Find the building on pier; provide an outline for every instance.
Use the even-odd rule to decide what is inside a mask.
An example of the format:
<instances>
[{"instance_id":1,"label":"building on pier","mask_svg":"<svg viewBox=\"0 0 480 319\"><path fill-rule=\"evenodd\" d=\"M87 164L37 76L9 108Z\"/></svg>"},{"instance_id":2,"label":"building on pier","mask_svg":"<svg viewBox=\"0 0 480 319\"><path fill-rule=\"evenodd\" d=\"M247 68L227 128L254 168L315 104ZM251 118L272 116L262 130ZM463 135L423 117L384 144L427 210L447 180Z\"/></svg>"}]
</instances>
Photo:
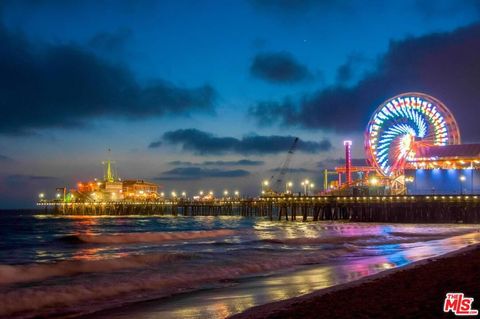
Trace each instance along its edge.
<instances>
[{"instance_id":1,"label":"building on pier","mask_svg":"<svg viewBox=\"0 0 480 319\"><path fill-rule=\"evenodd\" d=\"M480 144L460 144L453 145L426 147L419 150L414 158L408 161L406 165L405 174L406 190L408 194L476 194L480 193Z\"/></svg>"},{"instance_id":2,"label":"building on pier","mask_svg":"<svg viewBox=\"0 0 480 319\"><path fill-rule=\"evenodd\" d=\"M156 184L139 179L122 180L115 171L113 164L116 162L109 160L101 162L104 166L104 175L103 180L94 179L89 181L85 181L77 183L77 187L73 189L67 194L63 196L57 196L55 201L76 202L106 202L148 200L157 199L159 186Z\"/></svg>"},{"instance_id":3,"label":"building on pier","mask_svg":"<svg viewBox=\"0 0 480 319\"><path fill-rule=\"evenodd\" d=\"M156 184L142 180L124 180L123 183L123 195L125 199L137 199L141 198L148 199L156 199L158 196L158 192L159 186Z\"/></svg>"}]
</instances>

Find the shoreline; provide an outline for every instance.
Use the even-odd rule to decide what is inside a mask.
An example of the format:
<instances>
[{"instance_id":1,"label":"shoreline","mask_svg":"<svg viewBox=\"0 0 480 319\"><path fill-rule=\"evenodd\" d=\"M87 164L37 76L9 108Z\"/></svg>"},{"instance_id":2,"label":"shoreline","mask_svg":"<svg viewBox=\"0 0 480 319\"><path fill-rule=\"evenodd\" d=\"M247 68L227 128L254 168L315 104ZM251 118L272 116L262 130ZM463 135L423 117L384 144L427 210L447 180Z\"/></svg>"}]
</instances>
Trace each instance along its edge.
<instances>
[{"instance_id":1,"label":"shoreline","mask_svg":"<svg viewBox=\"0 0 480 319\"><path fill-rule=\"evenodd\" d=\"M363 318L376 318L375 311L375 303L383 310L398 308L403 309L409 313L394 312L389 313L388 317L406 318L412 315L418 315L407 310L412 306L411 302L421 296L426 297L422 293L430 289L429 285L443 286L434 279L445 279L446 283L455 284L450 276L465 277L459 280L471 278L471 286L478 285L477 290L469 285L452 290L448 290L446 285L445 291L435 293L443 298L431 301L437 304L437 309L429 317L436 318L453 314L443 314L443 303L446 292L464 292L466 297L475 297L473 309L480 309L480 263L480 244L473 244L445 254L417 261L402 267L393 268L353 281L319 290L300 296L253 307L243 312L229 317L233 319L288 318L318 318L323 317L348 318L352 317ZM417 290L417 295L406 294L404 287L398 287L401 283L408 288L417 285L423 290ZM384 290L391 290L397 295L398 299L389 299L385 294L383 298L377 298ZM421 273L430 277L416 278ZM466 268L471 268L472 272L462 272ZM417 318L424 317L429 314L421 313ZM408 279L417 279L411 283ZM366 292L373 292L376 294L366 294ZM429 295L436 291L428 291ZM377 301L371 304L372 299ZM383 312L383 317L387 316Z\"/></svg>"}]
</instances>

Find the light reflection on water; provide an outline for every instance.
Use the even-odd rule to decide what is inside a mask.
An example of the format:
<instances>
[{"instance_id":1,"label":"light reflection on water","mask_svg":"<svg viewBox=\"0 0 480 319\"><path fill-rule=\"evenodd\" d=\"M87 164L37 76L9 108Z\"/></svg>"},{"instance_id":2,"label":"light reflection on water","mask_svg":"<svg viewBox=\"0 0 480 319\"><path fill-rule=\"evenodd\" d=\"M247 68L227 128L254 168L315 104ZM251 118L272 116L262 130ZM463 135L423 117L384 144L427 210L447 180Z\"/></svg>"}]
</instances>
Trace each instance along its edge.
<instances>
[{"instance_id":1,"label":"light reflection on water","mask_svg":"<svg viewBox=\"0 0 480 319\"><path fill-rule=\"evenodd\" d=\"M8 305L26 312L34 302L34 314L41 317L45 310L82 312L118 306L118 303L153 299L196 289L204 290L99 313L92 318L221 318L260 304L292 297L410 263L417 260L445 253L479 241L478 234L464 235L476 231L479 227L464 225L423 225L317 222L313 223L269 221L236 217L174 217L170 216L128 217L53 217L38 215L0 215L0 281L0 318ZM105 238L114 235L129 242L99 242L97 236ZM225 233L203 238L192 237L191 231L200 231L213 234ZM22 298L33 295L40 296L31 303L24 303ZM182 239L167 239L173 233L180 234ZM153 236L159 237L159 242L144 240ZM86 236L90 241L82 241Z\"/></svg>"},{"instance_id":2,"label":"light reflection on water","mask_svg":"<svg viewBox=\"0 0 480 319\"><path fill-rule=\"evenodd\" d=\"M164 318L168 319L179 318L224 318L243 311L254 306L294 297L325 288L355 280L393 268L406 265L415 261L440 255L462 248L469 244L480 243L480 233L476 232L435 241L388 245L378 245L372 248L380 255L369 257L361 257L343 258L330 265L318 265L300 268L292 272L244 280L237 284L229 287L205 290L182 295L162 301L152 301L107 312L110 318L124 319L134 317L140 319ZM101 318L105 313L101 313L89 317L94 318Z\"/></svg>"}]
</instances>

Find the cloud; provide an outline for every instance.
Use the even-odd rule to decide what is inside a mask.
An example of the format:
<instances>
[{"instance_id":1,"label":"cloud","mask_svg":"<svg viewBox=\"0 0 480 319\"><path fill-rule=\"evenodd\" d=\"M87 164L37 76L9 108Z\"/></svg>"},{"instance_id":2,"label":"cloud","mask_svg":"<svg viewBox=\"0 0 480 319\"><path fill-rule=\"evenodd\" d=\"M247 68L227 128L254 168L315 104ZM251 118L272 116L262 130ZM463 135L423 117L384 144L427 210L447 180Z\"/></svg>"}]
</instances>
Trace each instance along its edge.
<instances>
[{"instance_id":1,"label":"cloud","mask_svg":"<svg viewBox=\"0 0 480 319\"><path fill-rule=\"evenodd\" d=\"M22 34L10 32L0 24L0 97L0 117L3 121L0 125L0 134L20 134L31 133L38 129L52 127L66 128L84 126L93 118L108 117L128 119L140 119L170 115L185 115L196 111L212 113L217 95L215 90L209 85L192 88L180 87L163 80L156 79L143 86L125 66L111 63L78 46L72 44L58 45L33 45Z\"/></svg>"},{"instance_id":2,"label":"cloud","mask_svg":"<svg viewBox=\"0 0 480 319\"><path fill-rule=\"evenodd\" d=\"M88 45L94 49L95 49L107 52L114 52L123 50L128 40L132 37L132 33L131 29L123 28L113 32L99 32L89 40Z\"/></svg>"},{"instance_id":3,"label":"cloud","mask_svg":"<svg viewBox=\"0 0 480 319\"><path fill-rule=\"evenodd\" d=\"M250 72L253 76L271 83L278 84L288 84L302 82L313 78L313 76L306 66L300 64L289 52L273 52L271 53L262 53L255 56L251 65Z\"/></svg>"},{"instance_id":4,"label":"cloud","mask_svg":"<svg viewBox=\"0 0 480 319\"><path fill-rule=\"evenodd\" d=\"M370 61L365 57L362 54L356 53L348 56L347 61L339 67L338 66L336 78L337 83L344 84L351 82L359 72L359 69L364 66Z\"/></svg>"},{"instance_id":5,"label":"cloud","mask_svg":"<svg viewBox=\"0 0 480 319\"><path fill-rule=\"evenodd\" d=\"M241 169L233 170L210 169L197 167L178 167L164 172L158 177L154 179L159 180L197 180L207 178L229 178L244 177L250 175L250 172Z\"/></svg>"},{"instance_id":6,"label":"cloud","mask_svg":"<svg viewBox=\"0 0 480 319\"><path fill-rule=\"evenodd\" d=\"M320 171L316 170L313 170L305 168L288 168L287 173L317 173ZM270 171L274 172L278 172L282 169L280 168L275 168L270 170Z\"/></svg>"},{"instance_id":7,"label":"cloud","mask_svg":"<svg viewBox=\"0 0 480 319\"><path fill-rule=\"evenodd\" d=\"M162 142L161 141L158 141L150 143L148 147L151 148L159 148L162 144Z\"/></svg>"},{"instance_id":8,"label":"cloud","mask_svg":"<svg viewBox=\"0 0 480 319\"><path fill-rule=\"evenodd\" d=\"M374 71L367 74L356 84L352 86L335 85L304 96L295 102L286 98L283 102L273 101L262 101L250 109L249 113L262 123L276 121L285 125L294 125L306 128L313 128L343 132L360 132L364 130L370 116L379 104L388 98L403 92L418 91L433 95L443 101L451 110L459 123L463 136L470 140L478 137L477 116L472 116L476 110L476 101L480 101L480 91L478 87L480 76L480 60L477 53L480 49L480 23L447 33L437 33L425 36L407 38L403 40L391 42L388 51L380 57Z\"/></svg>"},{"instance_id":9,"label":"cloud","mask_svg":"<svg viewBox=\"0 0 480 319\"><path fill-rule=\"evenodd\" d=\"M240 159L242 160L230 161L224 161L220 160L214 161L206 161L198 163L187 161L172 161L167 164L172 165L179 166L177 165L190 166L260 166L264 164L266 162L259 160Z\"/></svg>"},{"instance_id":10,"label":"cloud","mask_svg":"<svg viewBox=\"0 0 480 319\"><path fill-rule=\"evenodd\" d=\"M7 156L0 154L0 162L12 162L15 161L11 158Z\"/></svg>"},{"instance_id":11,"label":"cloud","mask_svg":"<svg viewBox=\"0 0 480 319\"><path fill-rule=\"evenodd\" d=\"M328 158L317 163L317 167L325 169L332 169L336 167L343 166L345 165L345 159L343 158ZM362 158L351 158L352 166L368 166L367 163L366 159Z\"/></svg>"},{"instance_id":12,"label":"cloud","mask_svg":"<svg viewBox=\"0 0 480 319\"><path fill-rule=\"evenodd\" d=\"M273 135L269 136L253 135L245 135L240 139L232 137L218 137L210 133L194 129L181 129L174 131L170 131L163 134L163 139L169 143L181 146L183 150L193 152L200 155L232 153L247 155L255 154L259 155L266 154L275 154L287 152L293 142L295 137L291 136L281 136ZM333 148L331 143L328 139L324 139L318 142L298 140L297 151L308 153L316 153L328 151Z\"/></svg>"}]
</instances>

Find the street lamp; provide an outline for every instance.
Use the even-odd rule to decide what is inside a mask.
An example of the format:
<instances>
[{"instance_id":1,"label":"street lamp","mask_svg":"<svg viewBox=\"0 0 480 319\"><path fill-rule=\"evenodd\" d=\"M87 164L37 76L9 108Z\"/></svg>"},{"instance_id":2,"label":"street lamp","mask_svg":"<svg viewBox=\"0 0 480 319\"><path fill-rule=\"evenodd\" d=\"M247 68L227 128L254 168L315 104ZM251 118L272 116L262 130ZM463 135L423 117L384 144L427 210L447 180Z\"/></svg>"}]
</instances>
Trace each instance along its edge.
<instances>
[{"instance_id":1,"label":"street lamp","mask_svg":"<svg viewBox=\"0 0 480 319\"><path fill-rule=\"evenodd\" d=\"M262 183L262 191L268 190L269 182L268 180L264 180Z\"/></svg>"},{"instance_id":2,"label":"street lamp","mask_svg":"<svg viewBox=\"0 0 480 319\"><path fill-rule=\"evenodd\" d=\"M289 194L293 191L292 190L293 183L290 181L286 183L286 193Z\"/></svg>"},{"instance_id":3,"label":"street lamp","mask_svg":"<svg viewBox=\"0 0 480 319\"><path fill-rule=\"evenodd\" d=\"M199 192L200 197L201 196L205 195L204 194L204 193L201 189Z\"/></svg>"},{"instance_id":4,"label":"street lamp","mask_svg":"<svg viewBox=\"0 0 480 319\"><path fill-rule=\"evenodd\" d=\"M44 193L41 193L38 195L41 200L44 199L45 195Z\"/></svg>"},{"instance_id":5,"label":"street lamp","mask_svg":"<svg viewBox=\"0 0 480 319\"><path fill-rule=\"evenodd\" d=\"M237 198L239 196L239 192L237 189L234 193L234 194Z\"/></svg>"},{"instance_id":6,"label":"street lamp","mask_svg":"<svg viewBox=\"0 0 480 319\"><path fill-rule=\"evenodd\" d=\"M224 193L224 197L227 197L229 193L228 190L224 190L223 195Z\"/></svg>"},{"instance_id":7,"label":"street lamp","mask_svg":"<svg viewBox=\"0 0 480 319\"><path fill-rule=\"evenodd\" d=\"M314 184L307 179L305 179L305 180L301 182L301 184L304 188L304 193L306 197L308 194L308 192L309 188L313 188L314 186Z\"/></svg>"},{"instance_id":8,"label":"street lamp","mask_svg":"<svg viewBox=\"0 0 480 319\"><path fill-rule=\"evenodd\" d=\"M184 197L185 198L186 197L186 193L184 190L181 194L183 198Z\"/></svg>"},{"instance_id":9,"label":"street lamp","mask_svg":"<svg viewBox=\"0 0 480 319\"><path fill-rule=\"evenodd\" d=\"M175 191L172 191L171 194L172 197L175 198L176 198L177 195Z\"/></svg>"}]
</instances>

